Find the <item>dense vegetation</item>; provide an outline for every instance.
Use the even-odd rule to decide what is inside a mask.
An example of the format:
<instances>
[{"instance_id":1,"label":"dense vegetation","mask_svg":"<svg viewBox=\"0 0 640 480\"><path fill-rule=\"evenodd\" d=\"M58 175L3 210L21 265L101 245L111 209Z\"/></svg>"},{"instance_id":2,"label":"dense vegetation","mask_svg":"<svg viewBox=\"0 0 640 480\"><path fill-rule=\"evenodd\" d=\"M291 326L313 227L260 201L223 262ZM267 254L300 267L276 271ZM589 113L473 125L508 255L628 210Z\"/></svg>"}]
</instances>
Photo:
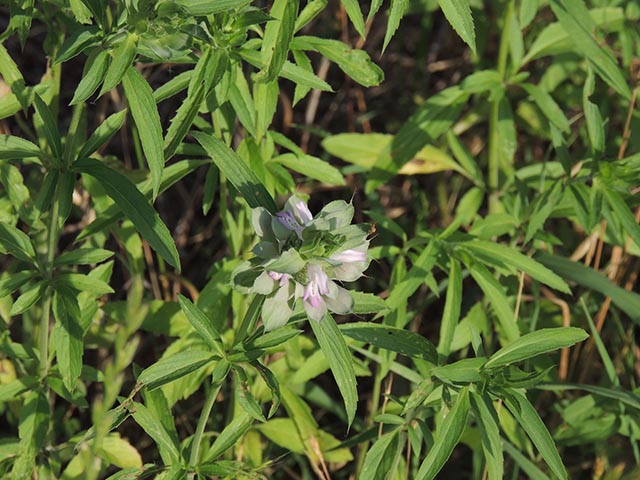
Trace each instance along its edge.
<instances>
[{"instance_id":1,"label":"dense vegetation","mask_svg":"<svg viewBox=\"0 0 640 480\"><path fill-rule=\"evenodd\" d=\"M406 0L374 1L281 0L0 0L0 477L17 479L180 478L277 479L588 478L614 480L638 478L640 415L638 324L640 320L640 117L637 94L640 83L640 8L636 0Z\"/></svg>"}]
</instances>

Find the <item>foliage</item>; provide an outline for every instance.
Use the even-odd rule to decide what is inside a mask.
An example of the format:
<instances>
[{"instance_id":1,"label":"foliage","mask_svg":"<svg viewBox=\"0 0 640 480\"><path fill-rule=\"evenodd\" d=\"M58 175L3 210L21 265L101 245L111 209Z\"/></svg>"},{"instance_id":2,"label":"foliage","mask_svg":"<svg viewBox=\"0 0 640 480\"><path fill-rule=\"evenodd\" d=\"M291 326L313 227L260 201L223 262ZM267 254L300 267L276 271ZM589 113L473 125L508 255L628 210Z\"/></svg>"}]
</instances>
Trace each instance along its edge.
<instances>
[{"instance_id":1,"label":"foliage","mask_svg":"<svg viewBox=\"0 0 640 480\"><path fill-rule=\"evenodd\" d=\"M639 461L640 399L637 388L640 240L640 118L637 108L640 9L634 0L610 4L580 0L390 1L372 0L365 19L360 2L215 0L7 0L0 5L8 20L0 37L0 121L0 410L4 427L0 443L0 475L4 478L162 478L289 478L430 479L448 473L456 478L635 478ZM444 37L459 55L459 68L429 84L421 75L437 58L412 51L415 72L399 75L389 60L416 32L438 45ZM360 111L342 110L352 120L313 125L318 104L330 114L352 94ZM199 218L199 229L212 222L211 247L190 244L184 230Z\"/></svg>"}]
</instances>

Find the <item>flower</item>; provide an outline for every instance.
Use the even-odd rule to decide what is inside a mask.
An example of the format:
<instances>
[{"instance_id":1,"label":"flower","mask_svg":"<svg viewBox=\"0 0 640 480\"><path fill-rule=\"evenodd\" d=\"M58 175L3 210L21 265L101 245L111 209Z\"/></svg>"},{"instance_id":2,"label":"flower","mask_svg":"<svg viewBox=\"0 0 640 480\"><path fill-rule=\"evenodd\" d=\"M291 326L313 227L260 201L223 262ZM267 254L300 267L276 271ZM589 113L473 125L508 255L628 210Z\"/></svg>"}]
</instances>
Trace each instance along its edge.
<instances>
[{"instance_id":1,"label":"flower","mask_svg":"<svg viewBox=\"0 0 640 480\"><path fill-rule=\"evenodd\" d=\"M303 305L306 312L310 319L317 321L321 321L325 316L328 310L338 314L345 314L351 311L353 304L353 299L347 290L335 284L327 275L320 264L314 263L310 263L307 268L308 282L304 288L303 299Z\"/></svg>"},{"instance_id":2,"label":"flower","mask_svg":"<svg viewBox=\"0 0 640 480\"><path fill-rule=\"evenodd\" d=\"M261 207L252 209L252 224L260 240L252 250L256 256L238 266L232 274L232 280L236 287L252 293L266 296L262 309L262 319L265 331L276 329L286 324L297 308L303 309L311 320L320 322L330 311L337 314L346 314L352 311L354 301L350 292L335 282L352 282L361 277L371 261L367 255L369 225L351 225L354 213L353 205L340 200L330 202L314 217L302 197L295 195L288 199L282 211L273 214Z\"/></svg>"}]
</instances>

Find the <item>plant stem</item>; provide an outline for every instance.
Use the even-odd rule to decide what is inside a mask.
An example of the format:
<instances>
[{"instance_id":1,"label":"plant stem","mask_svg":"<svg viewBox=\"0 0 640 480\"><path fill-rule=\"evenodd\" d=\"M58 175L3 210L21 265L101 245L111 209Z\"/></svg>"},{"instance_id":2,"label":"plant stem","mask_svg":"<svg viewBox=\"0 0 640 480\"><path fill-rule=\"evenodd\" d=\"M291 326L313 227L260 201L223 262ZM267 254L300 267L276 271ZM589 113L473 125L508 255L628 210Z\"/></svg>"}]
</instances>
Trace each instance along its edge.
<instances>
[{"instance_id":1,"label":"plant stem","mask_svg":"<svg viewBox=\"0 0 640 480\"><path fill-rule=\"evenodd\" d=\"M489 203L489 209L492 214L499 210L499 205L498 196L499 196L501 161L499 133L498 125L499 121L499 111L501 96L492 101L489 122L489 131L488 184L490 192ZM509 39L511 23L511 18L514 13L514 0L508 0L507 7L505 11L504 22L500 43L498 57L497 71L503 84L506 78L506 73L507 61L509 50Z\"/></svg>"},{"instance_id":2,"label":"plant stem","mask_svg":"<svg viewBox=\"0 0 640 480\"><path fill-rule=\"evenodd\" d=\"M39 340L40 359L39 368L40 377L45 378L48 373L49 328L51 316L51 307L53 292L52 288L48 286L45 292L45 297L43 303L43 309L40 323ZM51 212L51 216L49 224L47 246L47 254L44 274L47 281L51 281L53 276L53 265L58 241L59 225L58 221L59 207L59 201L56 194L54 198Z\"/></svg>"},{"instance_id":3,"label":"plant stem","mask_svg":"<svg viewBox=\"0 0 640 480\"><path fill-rule=\"evenodd\" d=\"M210 390L203 406L191 444L191 451L188 464L188 467L193 467L197 465L199 457L201 443L205 428L222 383L222 381L212 382ZM190 472L188 478L190 479L194 478L195 472Z\"/></svg>"}]
</instances>

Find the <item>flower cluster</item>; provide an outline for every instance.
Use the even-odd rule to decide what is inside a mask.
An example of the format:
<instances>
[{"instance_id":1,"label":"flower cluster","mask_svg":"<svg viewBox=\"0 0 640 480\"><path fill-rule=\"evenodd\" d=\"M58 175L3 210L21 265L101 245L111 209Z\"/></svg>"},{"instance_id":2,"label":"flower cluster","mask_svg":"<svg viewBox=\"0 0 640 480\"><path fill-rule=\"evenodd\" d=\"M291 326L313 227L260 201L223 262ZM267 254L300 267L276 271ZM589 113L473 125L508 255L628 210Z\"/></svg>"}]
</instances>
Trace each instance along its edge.
<instances>
[{"instance_id":1,"label":"flower cluster","mask_svg":"<svg viewBox=\"0 0 640 480\"><path fill-rule=\"evenodd\" d=\"M354 212L352 205L340 200L329 203L314 218L309 210L305 201L297 195L288 200L283 210L273 215L263 208L255 208L252 212L252 222L259 239L253 251L257 257L237 268L233 275L235 286L246 287L249 291L267 296L262 309L262 318L266 332L285 325L300 301L310 320L321 321L329 311L339 314L349 313L353 306L353 298L347 290L338 285L335 281L354 281L361 277L369 264L367 253L369 243L367 225L351 225Z\"/></svg>"}]
</instances>

